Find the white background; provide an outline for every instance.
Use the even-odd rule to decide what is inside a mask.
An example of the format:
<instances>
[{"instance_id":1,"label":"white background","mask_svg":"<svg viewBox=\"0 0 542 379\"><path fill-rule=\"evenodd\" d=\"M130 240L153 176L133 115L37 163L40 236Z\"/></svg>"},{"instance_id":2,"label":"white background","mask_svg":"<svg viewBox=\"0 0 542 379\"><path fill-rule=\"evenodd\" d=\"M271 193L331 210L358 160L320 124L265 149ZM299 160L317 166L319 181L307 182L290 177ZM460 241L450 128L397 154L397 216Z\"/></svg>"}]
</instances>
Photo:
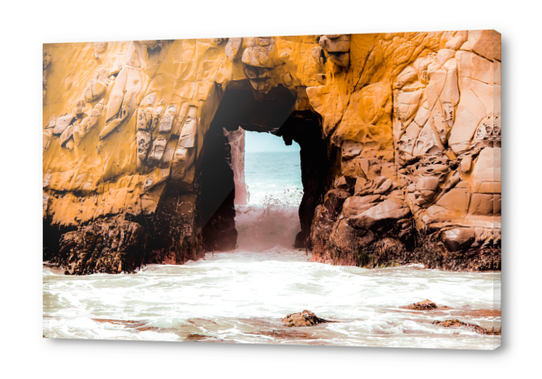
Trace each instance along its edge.
<instances>
[{"instance_id":1,"label":"white background","mask_svg":"<svg viewBox=\"0 0 542 379\"><path fill-rule=\"evenodd\" d=\"M17 2L3 2L0 46L1 168L0 333L0 371L3 378L187 377L344 377L462 378L539 377L541 300L538 275L541 267L540 228L541 172L540 168L541 130L540 70L541 66L540 13L532 1L329 1L297 2L291 1L195 1L190 3L153 1L61 1ZM41 338L41 101L41 44L45 42L223 37L258 35L389 32L462 29L496 29L503 34L503 230L503 346L494 352L398 349L264 346L216 344L47 340Z\"/></svg>"}]
</instances>

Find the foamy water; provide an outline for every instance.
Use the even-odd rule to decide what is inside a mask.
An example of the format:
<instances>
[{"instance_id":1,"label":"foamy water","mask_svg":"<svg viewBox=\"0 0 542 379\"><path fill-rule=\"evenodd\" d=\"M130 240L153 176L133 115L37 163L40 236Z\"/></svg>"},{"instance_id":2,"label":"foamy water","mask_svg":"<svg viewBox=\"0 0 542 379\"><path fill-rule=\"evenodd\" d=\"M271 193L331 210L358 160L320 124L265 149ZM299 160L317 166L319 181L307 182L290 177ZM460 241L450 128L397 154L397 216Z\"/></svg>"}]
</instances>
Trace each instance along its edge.
<instances>
[{"instance_id":1,"label":"foamy water","mask_svg":"<svg viewBox=\"0 0 542 379\"><path fill-rule=\"evenodd\" d=\"M454 273L410 267L402 267L371 270L362 268L334 266L308 262L309 258L304 252L280 247L261 253L242 251L208 254L205 261L191 262L183 266L152 265L135 275L97 275L74 277L54 274L44 268L44 333L45 337L119 339L185 340L192 334L228 341L255 343L275 343L386 346L488 349L500 344L500 336L483 336L467 330L449 329L433 325L430 321L457 318L464 310L491 309L493 305L494 287L498 274ZM280 319L286 315L308 308L320 317L342 322L307 328L295 328L302 336L279 336L289 332ZM412 312L399 307L428 298L454 309L440 312ZM490 317L462 316L461 320L487 327L498 326L499 318ZM273 338L274 331L280 335Z\"/></svg>"},{"instance_id":2,"label":"foamy water","mask_svg":"<svg viewBox=\"0 0 542 379\"><path fill-rule=\"evenodd\" d=\"M301 172L298 151L275 153L270 152L246 153L245 158L245 178L249 193L249 204L256 205L261 205L269 203L269 201L279 201L284 204L285 202L294 207L298 206L302 196Z\"/></svg>"},{"instance_id":3,"label":"foamy water","mask_svg":"<svg viewBox=\"0 0 542 379\"><path fill-rule=\"evenodd\" d=\"M238 249L233 252L216 252L207 254L205 259L180 266L149 265L136 274L109 275L103 274L76 277L59 275L44 267L43 329L45 337L152 340L203 341L255 343L311 344L404 347L492 349L500 344L500 336L484 336L465 329L450 329L432 325L432 321L456 318L486 327L500 327L500 317L484 310L500 309L495 300L500 298L500 273L463 273L427 270L417 266L376 269L336 266L310 262L310 254L291 248L300 225L296 210L300 200L300 182L292 179L292 173L299 172L299 166L291 168L291 173L283 177L282 190L270 194L257 189L268 176L265 171L267 157L260 155L259 170L251 171L249 158L246 173L251 196L249 205L237 207L236 226L239 232ZM321 318L338 321L306 328L288 328L280 321L285 315L305 309L311 310ZM406 310L400 307L426 299L451 308L443 311L419 312ZM282 165L290 159L296 164L295 155L290 153Z\"/></svg>"}]
</instances>

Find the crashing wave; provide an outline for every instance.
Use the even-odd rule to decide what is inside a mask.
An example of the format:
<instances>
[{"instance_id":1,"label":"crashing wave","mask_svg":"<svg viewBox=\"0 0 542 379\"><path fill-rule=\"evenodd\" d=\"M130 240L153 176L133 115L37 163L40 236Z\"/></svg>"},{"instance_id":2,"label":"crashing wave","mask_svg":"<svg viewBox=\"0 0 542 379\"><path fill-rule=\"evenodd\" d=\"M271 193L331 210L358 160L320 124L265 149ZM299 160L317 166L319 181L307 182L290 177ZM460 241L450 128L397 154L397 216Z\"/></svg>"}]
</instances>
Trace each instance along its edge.
<instances>
[{"instance_id":1,"label":"crashing wave","mask_svg":"<svg viewBox=\"0 0 542 379\"><path fill-rule=\"evenodd\" d=\"M258 251L259 252L278 246L289 248L293 248L296 236L300 229L300 225L298 213L298 209L303 193L297 189L287 189L279 194L266 194L263 198L260 203L254 203L246 205L240 205L236 206L236 216L235 220L238 233L238 248L244 250Z\"/></svg>"}]
</instances>

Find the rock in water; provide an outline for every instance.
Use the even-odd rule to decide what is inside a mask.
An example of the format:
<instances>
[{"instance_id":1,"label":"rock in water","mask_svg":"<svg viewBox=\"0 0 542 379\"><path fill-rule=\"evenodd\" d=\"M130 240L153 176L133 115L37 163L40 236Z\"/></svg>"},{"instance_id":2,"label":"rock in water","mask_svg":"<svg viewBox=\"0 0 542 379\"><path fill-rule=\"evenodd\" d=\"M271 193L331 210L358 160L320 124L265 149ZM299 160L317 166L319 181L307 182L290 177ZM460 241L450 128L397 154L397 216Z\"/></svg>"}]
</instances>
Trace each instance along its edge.
<instances>
[{"instance_id":1,"label":"rock in water","mask_svg":"<svg viewBox=\"0 0 542 379\"><path fill-rule=\"evenodd\" d=\"M432 324L444 327L451 328L465 327L466 328L476 332L476 333L488 335L501 335L501 329L491 328L492 329L480 327L479 325L468 323L466 323L456 319L453 320L438 321L433 321Z\"/></svg>"},{"instance_id":2,"label":"rock in water","mask_svg":"<svg viewBox=\"0 0 542 379\"><path fill-rule=\"evenodd\" d=\"M420 302L414 303L405 307L405 308L415 310L432 310L437 309L437 304L427 299L425 300Z\"/></svg>"},{"instance_id":3,"label":"rock in water","mask_svg":"<svg viewBox=\"0 0 542 379\"><path fill-rule=\"evenodd\" d=\"M289 327L302 327L318 325L319 324L332 322L327 320L319 318L313 313L305 309L304 311L288 315L281 320Z\"/></svg>"}]
</instances>

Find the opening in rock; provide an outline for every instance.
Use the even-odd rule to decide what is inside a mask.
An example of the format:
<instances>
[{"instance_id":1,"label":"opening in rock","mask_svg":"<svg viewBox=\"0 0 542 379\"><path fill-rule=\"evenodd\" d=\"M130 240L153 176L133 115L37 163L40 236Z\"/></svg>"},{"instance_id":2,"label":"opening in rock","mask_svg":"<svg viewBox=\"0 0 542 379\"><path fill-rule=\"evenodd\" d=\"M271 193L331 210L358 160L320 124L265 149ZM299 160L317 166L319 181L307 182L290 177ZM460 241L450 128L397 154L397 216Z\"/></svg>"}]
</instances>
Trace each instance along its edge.
<instances>
[{"instance_id":1,"label":"opening in rock","mask_svg":"<svg viewBox=\"0 0 542 379\"><path fill-rule=\"evenodd\" d=\"M328 176L331 165L326 144L321 135L320 117L310 111L300 112L292 112L296 100L289 91L282 86L272 89L266 96L256 94L251 90L240 85L226 91L216 113L206 137L203 148L203 156L198 184L200 193L197 208L197 223L201 229L202 245L205 251L220 251L231 250L239 246L238 233L235 223L236 214L235 201L243 208L242 185L236 187L234 177L240 174L234 174L235 156L244 153L245 148L257 154L258 146L247 147L253 137L242 143L229 143L237 138L235 133L242 133L241 129L250 132L270 133L275 137L282 137L285 151L292 151L288 157L279 158L270 154L266 157L254 156L255 160L248 163L249 170L257 170L258 161L266 160L274 160L275 168L280 175L281 159L283 165L292 163L295 155L299 154L302 193L291 186L289 193L273 194L274 178L258 178L260 188L249 188L250 203L259 202L269 213L272 208L276 209L281 205L298 203L299 224L293 233L298 232L293 243L297 248L308 247L308 237L315 208L329 187ZM269 223L280 222L281 217L267 213ZM276 229L292 229L291 222L286 225L278 225ZM283 238L283 230L275 235L278 240ZM297 154L295 147L291 146L294 142L300 146ZM251 175L259 173L251 171ZM239 208L239 212L247 210ZM265 193L269 194L266 200Z\"/></svg>"},{"instance_id":2,"label":"opening in rock","mask_svg":"<svg viewBox=\"0 0 542 379\"><path fill-rule=\"evenodd\" d=\"M296 237L300 230L300 224L298 210L303 194L301 179L299 145L295 142L290 146L286 146L281 138L268 133L246 132L245 133L244 172L245 183L248 188L248 200L246 205L236 204L236 227L238 231L238 247L243 250L256 251L262 251L278 245L287 248L293 248ZM234 173L241 171L244 167L234 165ZM242 183L236 183L236 190L241 187ZM232 162L236 157L232 155Z\"/></svg>"}]
</instances>

